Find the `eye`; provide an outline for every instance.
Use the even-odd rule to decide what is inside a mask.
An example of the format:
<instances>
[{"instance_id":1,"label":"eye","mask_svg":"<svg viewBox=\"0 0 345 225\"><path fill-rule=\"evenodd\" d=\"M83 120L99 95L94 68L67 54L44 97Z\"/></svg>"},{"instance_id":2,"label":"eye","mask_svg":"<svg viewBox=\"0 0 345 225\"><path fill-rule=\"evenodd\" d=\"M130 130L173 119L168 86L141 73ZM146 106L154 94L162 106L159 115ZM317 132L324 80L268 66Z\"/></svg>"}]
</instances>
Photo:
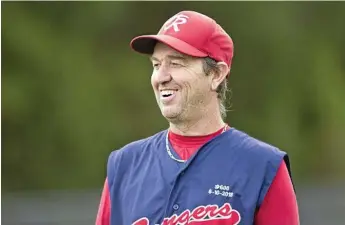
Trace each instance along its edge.
<instances>
[{"instance_id":1,"label":"eye","mask_svg":"<svg viewBox=\"0 0 345 225\"><path fill-rule=\"evenodd\" d=\"M159 63L154 63L152 64L154 69L158 69L160 65Z\"/></svg>"},{"instance_id":2,"label":"eye","mask_svg":"<svg viewBox=\"0 0 345 225\"><path fill-rule=\"evenodd\" d=\"M181 67L184 65L180 62L171 62L171 66L174 67Z\"/></svg>"}]
</instances>

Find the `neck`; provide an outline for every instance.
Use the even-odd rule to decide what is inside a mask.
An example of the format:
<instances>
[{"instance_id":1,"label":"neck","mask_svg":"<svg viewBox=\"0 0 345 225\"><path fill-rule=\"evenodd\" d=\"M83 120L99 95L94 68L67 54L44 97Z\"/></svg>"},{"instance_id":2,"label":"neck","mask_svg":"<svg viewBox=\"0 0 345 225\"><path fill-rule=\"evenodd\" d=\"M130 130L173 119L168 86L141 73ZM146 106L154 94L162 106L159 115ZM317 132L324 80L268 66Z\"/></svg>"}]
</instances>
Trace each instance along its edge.
<instances>
[{"instance_id":1,"label":"neck","mask_svg":"<svg viewBox=\"0 0 345 225\"><path fill-rule=\"evenodd\" d=\"M199 118L193 120L185 121L181 121L177 123L170 122L170 131L176 134L182 135L185 136L198 136L207 135L213 133L217 131L226 125L222 118L221 117L220 113L216 112L212 112L214 113L209 113L205 114Z\"/></svg>"}]
</instances>

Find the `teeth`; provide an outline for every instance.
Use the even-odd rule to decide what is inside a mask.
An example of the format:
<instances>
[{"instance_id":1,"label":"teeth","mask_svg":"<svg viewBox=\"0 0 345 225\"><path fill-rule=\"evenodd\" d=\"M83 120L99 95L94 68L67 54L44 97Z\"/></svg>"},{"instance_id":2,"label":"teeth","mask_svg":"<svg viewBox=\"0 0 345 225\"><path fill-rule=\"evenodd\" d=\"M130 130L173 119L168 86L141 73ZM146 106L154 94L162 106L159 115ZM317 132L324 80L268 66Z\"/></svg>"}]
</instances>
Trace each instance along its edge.
<instances>
[{"instance_id":1,"label":"teeth","mask_svg":"<svg viewBox=\"0 0 345 225\"><path fill-rule=\"evenodd\" d=\"M169 96L175 93L175 91L173 90L163 90L165 91L161 91L161 95L165 96Z\"/></svg>"}]
</instances>

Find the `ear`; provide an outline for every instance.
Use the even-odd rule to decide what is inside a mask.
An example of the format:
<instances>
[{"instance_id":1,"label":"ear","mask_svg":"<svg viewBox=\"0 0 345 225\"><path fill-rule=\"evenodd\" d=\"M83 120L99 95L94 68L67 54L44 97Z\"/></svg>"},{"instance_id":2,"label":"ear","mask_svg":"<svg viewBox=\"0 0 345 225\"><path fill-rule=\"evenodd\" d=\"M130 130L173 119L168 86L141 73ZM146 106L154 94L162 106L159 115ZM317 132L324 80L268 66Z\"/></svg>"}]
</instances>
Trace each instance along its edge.
<instances>
[{"instance_id":1,"label":"ear","mask_svg":"<svg viewBox=\"0 0 345 225\"><path fill-rule=\"evenodd\" d=\"M211 87L213 91L216 91L218 87L222 82L225 79L227 79L227 75L229 74L230 69L227 65L226 63L222 62L218 62L217 65L219 73L213 73Z\"/></svg>"}]
</instances>

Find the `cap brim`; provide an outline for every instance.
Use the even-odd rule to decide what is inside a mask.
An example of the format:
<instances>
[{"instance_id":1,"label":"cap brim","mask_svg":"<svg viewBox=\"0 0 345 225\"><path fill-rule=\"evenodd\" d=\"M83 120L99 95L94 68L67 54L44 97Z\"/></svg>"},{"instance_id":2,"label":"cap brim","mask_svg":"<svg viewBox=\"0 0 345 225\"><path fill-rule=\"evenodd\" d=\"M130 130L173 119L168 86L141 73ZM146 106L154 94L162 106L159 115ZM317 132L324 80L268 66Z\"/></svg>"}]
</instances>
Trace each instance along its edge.
<instances>
[{"instance_id":1,"label":"cap brim","mask_svg":"<svg viewBox=\"0 0 345 225\"><path fill-rule=\"evenodd\" d=\"M189 44L177 38L171 36L165 35L144 35L136 37L130 43L131 48L135 51L144 54L153 54L155 46L157 42L161 42L176 50L177 51L190 56L199 57L204 57L208 56L206 53L202 52Z\"/></svg>"}]
</instances>

